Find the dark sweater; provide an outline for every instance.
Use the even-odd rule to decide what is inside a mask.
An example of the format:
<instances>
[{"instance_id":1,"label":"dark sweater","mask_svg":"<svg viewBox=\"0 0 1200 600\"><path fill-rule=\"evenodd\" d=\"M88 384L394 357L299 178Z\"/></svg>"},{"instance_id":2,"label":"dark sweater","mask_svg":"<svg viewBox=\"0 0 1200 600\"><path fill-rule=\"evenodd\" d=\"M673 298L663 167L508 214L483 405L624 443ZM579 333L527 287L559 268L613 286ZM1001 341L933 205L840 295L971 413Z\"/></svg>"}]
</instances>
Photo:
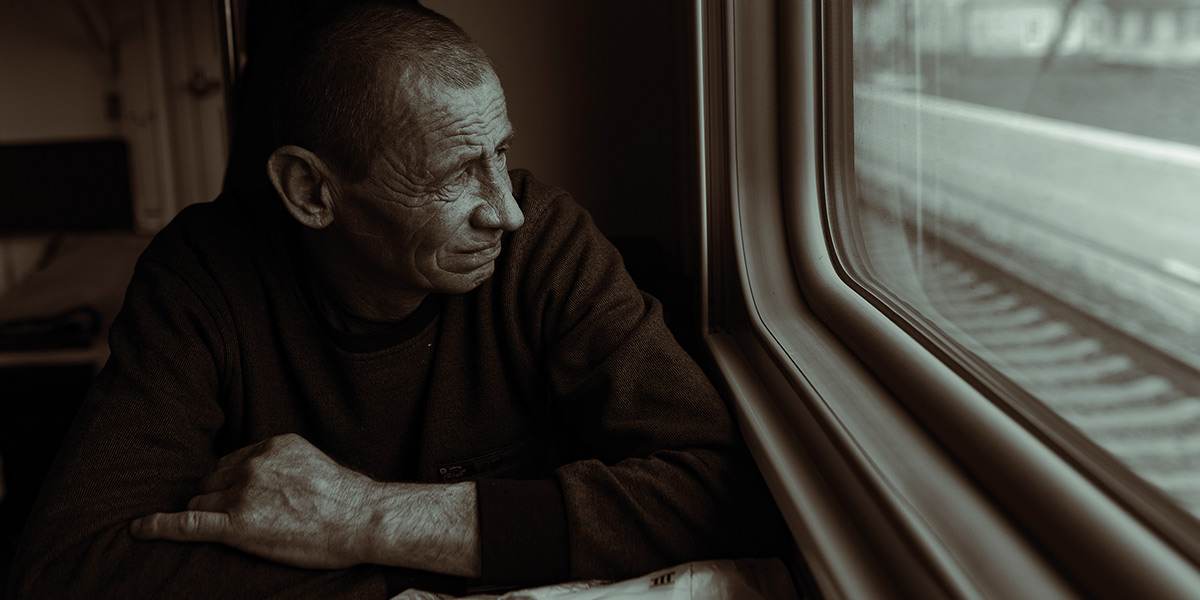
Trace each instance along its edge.
<instances>
[{"instance_id":1,"label":"dark sweater","mask_svg":"<svg viewBox=\"0 0 1200 600\"><path fill-rule=\"evenodd\" d=\"M381 597L409 586L456 589L469 584L533 584L565 579L625 577L683 561L745 552L746 519L772 509L718 394L665 328L658 302L635 288L619 256L571 197L514 170L514 192L527 218L524 227L507 237L493 277L469 294L431 297L395 330L350 337L335 331L313 306L297 227L271 194L228 196L186 209L162 231L140 259L111 335L111 358L99 376L48 481L23 538L12 590L33 597ZM298 433L345 466L384 481L477 481L483 577L473 582L368 564L336 572L284 567L218 544L137 541L126 532L130 520L156 511L180 511L221 455L287 431Z\"/></svg>"}]
</instances>

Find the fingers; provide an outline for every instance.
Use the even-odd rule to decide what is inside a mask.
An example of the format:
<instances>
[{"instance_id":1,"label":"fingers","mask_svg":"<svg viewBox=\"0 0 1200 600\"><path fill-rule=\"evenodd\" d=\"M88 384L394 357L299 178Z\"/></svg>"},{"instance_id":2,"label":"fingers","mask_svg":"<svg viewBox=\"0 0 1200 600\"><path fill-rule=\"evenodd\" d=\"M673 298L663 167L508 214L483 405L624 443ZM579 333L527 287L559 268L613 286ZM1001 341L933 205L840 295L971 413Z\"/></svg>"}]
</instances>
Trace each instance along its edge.
<instances>
[{"instance_id":1,"label":"fingers","mask_svg":"<svg viewBox=\"0 0 1200 600\"><path fill-rule=\"evenodd\" d=\"M220 492L212 493L195 496L188 503L186 509L190 511L221 512L227 512L227 504L224 493Z\"/></svg>"},{"instance_id":2,"label":"fingers","mask_svg":"<svg viewBox=\"0 0 1200 600\"><path fill-rule=\"evenodd\" d=\"M133 521L130 525L130 534L136 538L146 540L156 539L187 542L223 542L229 532L231 521L226 513L189 510L177 513L156 513Z\"/></svg>"},{"instance_id":3,"label":"fingers","mask_svg":"<svg viewBox=\"0 0 1200 600\"><path fill-rule=\"evenodd\" d=\"M201 481L199 487L201 493L209 493L223 490L231 488L245 479L243 470L236 467L228 467L224 468L220 468L206 476Z\"/></svg>"},{"instance_id":4,"label":"fingers","mask_svg":"<svg viewBox=\"0 0 1200 600\"><path fill-rule=\"evenodd\" d=\"M255 455L262 449L263 446L272 440L268 439L239 449L224 456L217 463L217 470L234 466Z\"/></svg>"},{"instance_id":5,"label":"fingers","mask_svg":"<svg viewBox=\"0 0 1200 600\"><path fill-rule=\"evenodd\" d=\"M310 443L301 436L294 433L288 433L275 436L237 450L221 458L216 465L218 469L230 467L241 463L249 458L263 454L268 454L292 448L312 447Z\"/></svg>"}]
</instances>

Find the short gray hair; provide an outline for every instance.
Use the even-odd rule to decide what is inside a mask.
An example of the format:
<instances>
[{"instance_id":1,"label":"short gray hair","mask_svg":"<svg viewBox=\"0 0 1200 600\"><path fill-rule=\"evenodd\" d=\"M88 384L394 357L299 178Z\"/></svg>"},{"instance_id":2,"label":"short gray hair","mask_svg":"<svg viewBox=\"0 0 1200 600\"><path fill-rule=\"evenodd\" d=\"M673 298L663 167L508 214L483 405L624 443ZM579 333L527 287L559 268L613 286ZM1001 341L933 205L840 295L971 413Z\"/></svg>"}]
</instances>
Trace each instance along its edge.
<instances>
[{"instance_id":1,"label":"short gray hair","mask_svg":"<svg viewBox=\"0 0 1200 600\"><path fill-rule=\"evenodd\" d=\"M384 2L360 2L315 15L291 37L283 67L277 74L271 93L271 119L276 147L293 144L317 153L351 181L366 178L372 158L387 135L396 135L386 125L397 108L391 101L397 80L387 76L383 63L388 58L388 68L399 68L404 82L438 84L463 90L480 85L494 72L489 59L464 31L448 18L418 5L401 5Z\"/></svg>"}]
</instances>

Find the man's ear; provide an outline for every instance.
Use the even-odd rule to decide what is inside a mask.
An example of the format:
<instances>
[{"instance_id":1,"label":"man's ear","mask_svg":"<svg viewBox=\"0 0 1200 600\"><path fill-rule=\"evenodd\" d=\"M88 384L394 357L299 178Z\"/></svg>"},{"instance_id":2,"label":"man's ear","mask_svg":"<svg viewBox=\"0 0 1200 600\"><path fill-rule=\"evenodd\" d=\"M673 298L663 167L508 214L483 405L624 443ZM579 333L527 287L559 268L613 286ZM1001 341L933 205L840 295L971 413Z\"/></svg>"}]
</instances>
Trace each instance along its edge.
<instances>
[{"instance_id":1,"label":"man's ear","mask_svg":"<svg viewBox=\"0 0 1200 600\"><path fill-rule=\"evenodd\" d=\"M332 223L334 218L329 176L330 172L325 162L312 152L299 146L288 145L277 148L270 156L267 164L268 176L287 209L297 221L310 228L321 229Z\"/></svg>"}]
</instances>

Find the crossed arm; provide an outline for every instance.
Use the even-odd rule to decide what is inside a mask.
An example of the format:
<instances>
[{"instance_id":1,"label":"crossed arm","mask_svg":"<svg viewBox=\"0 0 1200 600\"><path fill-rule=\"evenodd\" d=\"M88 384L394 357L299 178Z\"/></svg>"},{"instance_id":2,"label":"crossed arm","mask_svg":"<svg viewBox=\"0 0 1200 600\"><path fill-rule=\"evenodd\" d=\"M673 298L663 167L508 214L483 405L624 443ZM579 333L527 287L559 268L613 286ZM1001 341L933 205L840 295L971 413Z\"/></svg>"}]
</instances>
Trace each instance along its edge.
<instances>
[{"instance_id":1,"label":"crossed arm","mask_svg":"<svg viewBox=\"0 0 1200 600\"><path fill-rule=\"evenodd\" d=\"M365 563L402 567L472 577L480 575L480 554L475 483L446 484L383 483L340 465L299 435L289 434L270 438L226 455L200 484L201 493L190 500L185 511L174 513L157 513L132 521L129 533L142 540L161 539L182 542L217 542L281 564L314 569L342 569Z\"/></svg>"}]
</instances>

